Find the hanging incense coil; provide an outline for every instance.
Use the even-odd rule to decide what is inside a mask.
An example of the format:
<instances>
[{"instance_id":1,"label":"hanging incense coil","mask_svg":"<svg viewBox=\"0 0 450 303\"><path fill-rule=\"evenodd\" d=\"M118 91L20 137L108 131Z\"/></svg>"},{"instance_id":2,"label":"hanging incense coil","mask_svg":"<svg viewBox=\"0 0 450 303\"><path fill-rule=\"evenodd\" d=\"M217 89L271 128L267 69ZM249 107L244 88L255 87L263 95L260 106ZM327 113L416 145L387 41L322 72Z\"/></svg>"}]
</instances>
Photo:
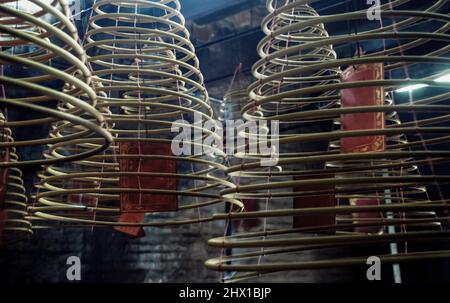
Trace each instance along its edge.
<instances>
[{"instance_id":1,"label":"hanging incense coil","mask_svg":"<svg viewBox=\"0 0 450 303\"><path fill-rule=\"evenodd\" d=\"M5 167L0 169L0 249L24 238L32 234L32 228L31 223L27 217L28 198L27 197L22 176L22 171L16 167ZM18 161L18 156L14 147L2 150L1 158L5 161L14 163ZM11 129L4 128L0 134L1 142L9 142L13 141ZM0 120L3 124L5 120L4 115L0 111Z\"/></svg>"},{"instance_id":2,"label":"hanging incense coil","mask_svg":"<svg viewBox=\"0 0 450 303\"><path fill-rule=\"evenodd\" d=\"M0 63L2 67L0 82L3 87L2 106L12 108L9 119L3 126L13 131L36 127L45 128L58 121L63 121L68 126L73 125L79 130L71 136L64 136L61 131L53 137L36 138L0 143L0 148L25 147L45 147L48 143L59 148L75 140L95 134L102 139L102 144L98 148L90 150L83 154L74 154L69 156L59 153L57 157L50 158L46 157L42 159L0 163L0 167L48 164L74 160L93 155L107 148L111 140L110 134L102 128L103 118L94 107L96 106L96 94L90 86L92 75L86 65L86 56L84 50L78 43L78 37L76 28L69 19L69 9L65 0L52 1L48 3L43 1L32 0L23 2L9 1L1 1L0 10ZM63 112L57 110L56 106L59 101L71 105L67 111ZM73 89L65 93L61 93L62 83L69 83ZM25 118L18 112L14 114L14 109L21 111L26 110L29 115ZM81 95L89 96L84 100L80 100ZM92 121L82 118L91 115Z\"/></svg>"},{"instance_id":3,"label":"hanging incense coil","mask_svg":"<svg viewBox=\"0 0 450 303\"><path fill-rule=\"evenodd\" d=\"M370 174L373 177L388 177L403 176L420 177L421 173L420 165L428 164L428 160L416 161L411 157L400 159L400 162L394 163L392 159L367 159L351 161L342 161L328 162L327 167L332 170L338 168L345 173L336 175L339 177L353 177L358 175L358 170L364 174L368 172L367 167L371 167ZM412 184L409 186L405 184L400 189L394 190L394 194L382 192L376 192L369 195L362 193L344 193L335 195L338 205L343 201L354 199L373 199L375 205L380 205L390 203L406 203L410 202L421 203L430 203L431 201L426 186ZM416 222L413 220L407 225L400 227L405 230L412 229L418 226L422 227L427 226L432 229L439 228L441 224L440 220L434 221L438 216L435 211L416 211L400 212L402 219L424 219ZM383 232L383 226L371 225L370 222L377 218L379 220L385 218L385 214L381 213L370 212L368 213L361 213L357 221L350 217L335 218L339 221L345 224L351 222L357 223L361 227L356 227L355 231L364 231L368 233L378 233ZM386 136L387 145L394 149L412 151L409 147L408 137L403 134ZM385 113L385 121L387 127L397 127L402 124L401 120L397 112L393 111ZM385 102L384 106L388 108L395 105L391 97L392 93L385 95ZM330 150L339 152L341 148L341 143L338 139L331 143ZM336 119L334 124L341 126L340 119ZM384 166L389 166L388 171ZM364 219L364 215L369 216Z\"/></svg>"},{"instance_id":4,"label":"hanging incense coil","mask_svg":"<svg viewBox=\"0 0 450 303\"><path fill-rule=\"evenodd\" d=\"M265 210L235 214L216 214L215 219L234 220L262 217L267 223L258 231L237 234L209 240L211 246L225 248L232 253L205 262L208 268L235 274L227 276L226 281L236 281L274 272L365 265L369 254L379 256L383 264L449 258L450 252L439 246L448 239L448 199L443 195L428 192L440 192L439 186L448 183L450 176L436 170L436 164L449 162L448 137L448 84L435 80L447 73L445 69L450 62L445 56L449 50L449 16L440 12L447 1L434 1L423 8L400 9L409 1L393 1L380 7L382 22L371 22L366 30L357 29L355 34L326 34L317 38L304 37L304 43L290 47L271 47L276 50L268 55L260 43L258 51L263 59L254 65L253 72L258 81L249 87L251 100L241 112L248 121L280 121L280 160L275 168L262 168L259 162L248 157L244 163L229 167L228 174L242 178L252 178L252 184L221 191L225 197L240 199L257 199ZM299 7L313 5L315 1L290 1L285 5L274 8L274 1L269 0L267 6L271 13L262 24L270 24L272 18L290 18L296 21L269 34L263 41L276 41L278 36L291 37L290 32L300 32L306 28L339 28L339 24L367 19L367 11L343 12L301 20L293 15ZM297 57L331 46L335 49L351 48L350 54L341 51L337 59L329 58L282 70L282 63L289 57ZM275 84L282 88L282 79L340 69L345 70L340 81L321 83L322 77L311 77L311 85L277 90ZM358 89L377 92L378 104L350 106L343 101ZM362 129L345 129L349 115L380 116L381 125ZM383 137L382 145L374 149L347 151L348 146L341 144L353 138L370 138ZM428 85L420 95L413 93L409 98L397 90L405 85ZM375 72L376 77L366 79L350 80L365 69ZM345 255L345 249L365 247L374 250L356 255ZM437 67L428 75L421 75L415 72L425 65ZM264 76L264 62L279 72ZM399 245L398 253L386 253L390 242ZM431 22L433 26L419 27L413 26L424 21ZM334 120L338 122L342 129L333 129ZM313 202L318 204L301 207L296 202L308 204ZM338 256L334 255L335 249L342 249ZM363 52L369 46L375 50ZM297 105L300 110L290 110ZM372 203L360 203L364 199ZM433 244L426 248L421 244Z\"/></svg>"},{"instance_id":5,"label":"hanging incense coil","mask_svg":"<svg viewBox=\"0 0 450 303\"><path fill-rule=\"evenodd\" d=\"M271 117L292 112L304 111L309 107L327 108L334 105L339 97L334 89L327 90L314 94L304 94L297 96L288 93L294 90L311 87L331 85L339 80L339 67L324 68L298 73L297 68L313 65L318 62L336 61L336 54L331 44L322 44L315 48L306 48L301 51L296 50L306 44L327 39L328 34L322 23L316 23L309 26L298 26L300 20L313 20L319 16L313 8L307 5L301 5L291 1L288 10L281 11L277 10L277 4L272 1L267 3L267 8L270 14L262 21L262 30L266 35L258 45L258 53L261 58L252 68L252 73L258 80L249 87L250 97L255 103L249 103L242 110L244 118L248 120L259 119L259 115L254 113L262 112L264 117Z\"/></svg>"},{"instance_id":6,"label":"hanging incense coil","mask_svg":"<svg viewBox=\"0 0 450 303\"><path fill-rule=\"evenodd\" d=\"M142 233L141 227L175 225L203 222L212 220L212 210L225 203L219 192L220 189L234 187L223 177L226 166L222 164L225 154L215 146L216 157L199 153L191 155L174 153L171 145L180 128L195 123L192 133L200 131L200 138L196 137L192 142L195 147L206 148L203 140L214 133L204 127L205 123L213 123L213 114L200 70L198 61L181 13L179 1L98 1L94 4L85 46L93 72L99 102L98 107L104 114L109 130L117 142L103 154L62 166L55 165L42 174L41 190L35 195L40 204L32 208L35 216L46 219L49 225L72 226L110 226L135 236ZM233 198L227 201L240 207L241 203Z\"/></svg>"}]
</instances>

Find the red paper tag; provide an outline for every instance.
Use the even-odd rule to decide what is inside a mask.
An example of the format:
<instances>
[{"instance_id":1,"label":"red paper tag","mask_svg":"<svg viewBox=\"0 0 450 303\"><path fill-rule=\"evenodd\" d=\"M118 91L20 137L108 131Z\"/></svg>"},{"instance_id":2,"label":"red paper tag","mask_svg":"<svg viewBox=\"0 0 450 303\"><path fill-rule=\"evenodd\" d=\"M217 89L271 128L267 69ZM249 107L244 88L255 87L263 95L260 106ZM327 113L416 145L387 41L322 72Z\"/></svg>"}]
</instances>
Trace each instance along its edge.
<instances>
[{"instance_id":1,"label":"red paper tag","mask_svg":"<svg viewBox=\"0 0 450 303\"><path fill-rule=\"evenodd\" d=\"M257 218L249 218L251 219L234 220L233 223L235 229L241 228L241 227L245 230L249 230L253 228L258 226L260 224L260 220ZM260 210L259 209L259 207L258 200L254 199L243 199L242 201L245 207L246 212L251 212Z\"/></svg>"},{"instance_id":2,"label":"red paper tag","mask_svg":"<svg viewBox=\"0 0 450 303\"><path fill-rule=\"evenodd\" d=\"M7 213L5 210L1 210L3 211L0 211L0 250L4 248L4 230L6 223L7 217Z\"/></svg>"},{"instance_id":3,"label":"red paper tag","mask_svg":"<svg viewBox=\"0 0 450 303\"><path fill-rule=\"evenodd\" d=\"M355 219L354 223L363 223L370 222L370 220L378 220L382 217L382 213L378 212L359 212L353 213L352 217ZM360 206L375 206L380 204L378 199L351 199L351 205ZM354 228L355 232L366 233L377 233L381 232L381 226L362 226Z\"/></svg>"},{"instance_id":4,"label":"red paper tag","mask_svg":"<svg viewBox=\"0 0 450 303\"><path fill-rule=\"evenodd\" d=\"M178 210L177 196L172 194L125 193L121 193L121 209L122 213L144 213L174 211ZM137 159L120 159L120 168L121 172L138 172L167 173L176 174L176 161L169 159L148 159L142 158L141 160ZM177 181L174 177L154 176L148 177L135 175L135 176L120 176L120 184L121 188L171 190L177 190ZM136 155L140 154L145 155L157 155L172 156L171 145L166 143L128 142L119 142L121 155Z\"/></svg>"},{"instance_id":5,"label":"red paper tag","mask_svg":"<svg viewBox=\"0 0 450 303\"><path fill-rule=\"evenodd\" d=\"M143 193L121 193L120 198L121 214L119 218L119 222L134 223L139 223L143 222L145 213L176 211L178 210L178 203L176 195L153 194ZM121 172L141 172L164 173L176 174L176 161L169 159L120 159L120 168ZM133 176L120 176L120 188L133 188L167 190L177 190L177 184L176 179L171 177L157 176L148 177L135 175ZM129 142L119 142L120 155L155 155L172 156L171 145L166 143L156 143L127 141ZM141 237L145 235L143 227L123 226L116 226L115 229L134 237Z\"/></svg>"},{"instance_id":6,"label":"red paper tag","mask_svg":"<svg viewBox=\"0 0 450 303\"><path fill-rule=\"evenodd\" d=\"M382 86L379 87L369 87L345 89L341 90L341 104L343 108L347 107L370 106L384 105L384 90ZM343 131L381 129L385 127L385 116L383 112L375 112L371 113L367 113L345 114L341 116L341 126ZM359 152L380 151L385 151L385 136L379 135L377 136L351 137L341 138L341 153ZM342 78L342 82L358 82L372 80L384 80L384 71L383 64L365 64L359 65L355 69L352 65L344 71Z\"/></svg>"},{"instance_id":7,"label":"red paper tag","mask_svg":"<svg viewBox=\"0 0 450 303\"><path fill-rule=\"evenodd\" d=\"M294 197L294 208L299 209L307 208L330 207L335 207L335 199L334 194L320 194L321 191L326 192L332 192L334 189L334 184L326 184L324 185L304 185L295 187L293 191L299 192L318 191L317 195ZM294 228L303 228L330 225L335 225L335 214L316 214L312 215L293 216L293 224ZM320 176L294 177L294 180L320 179L327 178L333 178L333 175L322 175Z\"/></svg>"},{"instance_id":8,"label":"red paper tag","mask_svg":"<svg viewBox=\"0 0 450 303\"><path fill-rule=\"evenodd\" d=\"M138 226L137 227L131 226L115 226L115 230L117 230L124 233L129 235L134 238L142 237L145 236L145 232L143 228ZM119 222L124 223L139 223L143 222L145 214L143 213L125 213L120 215Z\"/></svg>"},{"instance_id":9,"label":"red paper tag","mask_svg":"<svg viewBox=\"0 0 450 303\"><path fill-rule=\"evenodd\" d=\"M342 107L373 106L380 106L384 105L384 89L381 85L380 87L369 87L346 89L342 90L341 99ZM342 130L347 131L353 130L382 129L385 127L385 114L382 112L370 113L346 114L341 116ZM386 150L386 137L382 135L376 136L354 137L341 139L341 153L370 152L380 152ZM355 69L352 65L343 73L342 82L356 82L372 80L384 80L384 71L383 64L368 64L366 65L358 65ZM359 220L353 221L356 223L362 223L361 219L382 219L382 213L376 212L361 212L359 213L353 213L352 217ZM350 204L357 206L379 205L379 199L369 199L359 198L357 199L351 199ZM380 233L383 227L377 226L364 226L355 228L355 232L370 233Z\"/></svg>"}]
</instances>

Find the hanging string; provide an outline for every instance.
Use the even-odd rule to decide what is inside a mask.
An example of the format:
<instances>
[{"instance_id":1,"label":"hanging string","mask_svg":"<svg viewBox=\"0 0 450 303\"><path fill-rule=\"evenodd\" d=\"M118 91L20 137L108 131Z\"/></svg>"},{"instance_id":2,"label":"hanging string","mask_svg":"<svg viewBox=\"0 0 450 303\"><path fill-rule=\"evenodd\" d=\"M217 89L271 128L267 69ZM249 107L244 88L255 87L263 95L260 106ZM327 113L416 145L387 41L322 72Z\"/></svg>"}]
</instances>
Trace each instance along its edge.
<instances>
[{"instance_id":1,"label":"hanging string","mask_svg":"<svg viewBox=\"0 0 450 303\"><path fill-rule=\"evenodd\" d=\"M232 88L234 85L235 80L238 75L239 75L239 78L242 71L242 67L243 65L241 61L236 67L234 71L232 79L226 91L225 95L226 95L232 91ZM240 83L240 78L239 81Z\"/></svg>"},{"instance_id":2,"label":"hanging string","mask_svg":"<svg viewBox=\"0 0 450 303\"><path fill-rule=\"evenodd\" d=\"M393 30L396 35L396 40L399 47L401 56L403 57L405 56L403 47L399 37L398 38L398 33L399 33L396 20L394 16L392 16ZM422 132L418 132L419 139L421 139L422 147L427 153L429 150L423 135ZM428 154L427 158L430 170L433 175L436 175L434 163L430 156ZM445 199L439 183L440 182L434 181L434 185L437 190L441 200L444 201ZM404 71L408 81L412 78L410 78L409 67L405 62L403 65ZM412 111L414 122L417 128L419 128L417 112ZM414 104L414 96L412 91L409 91L409 104L412 105ZM389 0L389 6L392 12L393 10L393 5L391 0Z\"/></svg>"},{"instance_id":3,"label":"hanging string","mask_svg":"<svg viewBox=\"0 0 450 303\"><path fill-rule=\"evenodd\" d=\"M138 42L136 41L135 44L135 58L137 74L136 84L137 86L138 108L138 157L139 157L138 161L137 178L139 193L139 207L142 207L142 194L141 173L143 156L141 144L142 140L141 141L142 122L141 120L143 115L142 114L141 82L140 69L140 60L138 60L139 56L142 52L142 45L139 46L139 53L138 50ZM140 13L137 2L135 5L134 25L134 36L135 40L140 40L141 39L140 34L137 30L137 15Z\"/></svg>"},{"instance_id":4,"label":"hanging string","mask_svg":"<svg viewBox=\"0 0 450 303\"><path fill-rule=\"evenodd\" d=\"M405 204L405 200L403 187L396 190L400 194L400 198L401 204ZM386 39L384 38L382 39L383 43L383 50L384 56L387 56L387 48ZM403 169L405 162L403 159L400 159L400 163L402 164L400 168L400 176L404 176L404 169ZM400 225L400 232L402 233L406 233L406 224L404 223ZM406 213L407 212L403 211L399 213L401 217L406 223ZM403 242L404 250L406 254L408 251L408 244L407 242ZM380 29L384 28L384 24L382 16L379 20L380 24ZM394 94L391 94L393 104L395 105L395 98ZM392 70L389 70L388 73L390 80L392 77ZM408 149L411 150L411 148Z\"/></svg>"},{"instance_id":5,"label":"hanging string","mask_svg":"<svg viewBox=\"0 0 450 303\"><path fill-rule=\"evenodd\" d=\"M271 42L268 43L267 51L269 51L270 45L275 39L272 33L276 30L275 25L279 22L284 22L278 15L273 18L271 26ZM269 203L271 199L271 190L267 189L265 201L265 206L264 210L267 212L269 208ZM263 217L263 234L262 241L264 242L268 236L266 235L267 229L267 217ZM260 265L265 254L264 252L265 250L264 245L262 245L260 255L259 255L257 264ZM285 68L288 68L289 64L287 53L284 57L286 64L282 64L280 72L284 72ZM268 175L266 181L269 184L272 180L272 168L270 165L268 168ZM276 90L277 95L281 92L281 88L284 83L284 77L278 83ZM288 33L288 38L285 44L285 49L288 49L289 47L291 37L291 33ZM279 107L282 100L280 99L276 104L276 115L280 114L279 113ZM277 42L277 48L282 48L281 40ZM289 25L293 24L292 23L292 19L289 19ZM290 0L286 0L284 5L288 4ZM276 8L278 4L276 0L274 8ZM294 7L291 12L294 16ZM280 25L283 26L284 24Z\"/></svg>"}]
</instances>

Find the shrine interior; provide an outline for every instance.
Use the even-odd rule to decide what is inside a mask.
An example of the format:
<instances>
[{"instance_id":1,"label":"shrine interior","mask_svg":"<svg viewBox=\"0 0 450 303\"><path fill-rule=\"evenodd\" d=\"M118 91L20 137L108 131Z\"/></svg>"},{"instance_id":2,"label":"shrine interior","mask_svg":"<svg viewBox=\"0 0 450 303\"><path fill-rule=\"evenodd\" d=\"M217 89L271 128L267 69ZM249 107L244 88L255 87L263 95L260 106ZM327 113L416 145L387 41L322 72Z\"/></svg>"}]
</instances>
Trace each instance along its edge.
<instances>
[{"instance_id":1,"label":"shrine interior","mask_svg":"<svg viewBox=\"0 0 450 303\"><path fill-rule=\"evenodd\" d=\"M379 1L331 0L5 0L0 3L0 282L167 283L273 282L278 283L364 283L381 279L381 283L450 282L450 4L448 0L383 0ZM372 274L368 268L379 261L380 269Z\"/></svg>"}]
</instances>

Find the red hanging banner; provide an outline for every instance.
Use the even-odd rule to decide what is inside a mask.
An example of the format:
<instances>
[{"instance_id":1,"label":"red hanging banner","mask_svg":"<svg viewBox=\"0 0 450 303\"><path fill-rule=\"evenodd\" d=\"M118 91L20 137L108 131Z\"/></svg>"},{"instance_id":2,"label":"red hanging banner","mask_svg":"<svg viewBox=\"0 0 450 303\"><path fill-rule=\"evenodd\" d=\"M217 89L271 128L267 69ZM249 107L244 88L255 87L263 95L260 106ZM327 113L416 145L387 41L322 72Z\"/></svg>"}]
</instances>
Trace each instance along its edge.
<instances>
[{"instance_id":1,"label":"red hanging banner","mask_svg":"<svg viewBox=\"0 0 450 303\"><path fill-rule=\"evenodd\" d=\"M311 208L326 207L335 207L335 198L333 193L334 189L334 184L325 184L321 185L303 185L294 187L294 191L299 192L319 192L314 195L303 196L294 198L294 208L297 209ZM315 214L311 215L293 216L293 228L305 228L322 226L335 225L335 214ZM333 175L319 175L321 176L313 175L315 176L299 177L294 177L294 180L300 181L301 180L321 179L328 178L333 178ZM329 192L327 193L319 193L321 192Z\"/></svg>"},{"instance_id":2,"label":"red hanging banner","mask_svg":"<svg viewBox=\"0 0 450 303\"><path fill-rule=\"evenodd\" d=\"M178 209L177 196L173 194L125 193L121 193L121 211L124 213L142 213L177 211ZM120 159L120 172L142 172L157 173L176 174L176 161L172 159L150 159L143 158L139 159ZM124 176L120 177L120 188L170 190L175 191L177 187L176 179L172 177L158 176L140 176L137 174L132 176ZM171 145L166 143L130 142L120 142L120 155L151 155L172 156Z\"/></svg>"},{"instance_id":3,"label":"red hanging banner","mask_svg":"<svg viewBox=\"0 0 450 303\"><path fill-rule=\"evenodd\" d=\"M143 221L145 213L177 211L178 207L177 195L172 194L136 193L124 192L120 194L121 216L118 222L126 222L139 223ZM168 174L176 174L176 161L172 159L148 159L141 157L136 157L133 159L120 159L120 172L142 172ZM176 191L177 187L177 179L169 176L141 176L137 174L130 176L120 176L120 187L123 189L152 189L159 190ZM119 142L120 155L151 155L172 156L171 147L170 143L156 143L133 141ZM138 227L116 227L116 229L127 233L133 236L140 236L144 231Z\"/></svg>"},{"instance_id":4,"label":"red hanging banner","mask_svg":"<svg viewBox=\"0 0 450 303\"><path fill-rule=\"evenodd\" d=\"M341 106L344 108L348 107L369 106L384 106L384 88L380 86L368 87L345 89L341 90ZM345 114L341 116L341 125L343 131L351 131L375 129L385 129L385 113L381 112ZM351 137L341 139L341 153L381 152L386 150L386 136L382 135L377 135L373 136ZM342 82L359 82L384 79L384 68L383 64L363 64L365 65L351 66L345 70L342 76ZM368 222L371 220L378 220L382 219L382 213L376 212L369 212L365 213L353 213L354 223ZM363 198L350 199L350 205L363 206L380 205L380 199ZM382 231L382 228L375 226L363 226L355 228L355 232L370 233L378 233Z\"/></svg>"},{"instance_id":5,"label":"red hanging banner","mask_svg":"<svg viewBox=\"0 0 450 303\"><path fill-rule=\"evenodd\" d=\"M352 216L356 223L368 222L372 220L378 221L383 218L383 214L380 212L360 212L356 213L353 213ZM360 198L358 199L351 199L350 202L351 205L360 206L375 206L380 204L380 199L366 199ZM355 232L364 233L370 233L374 234L382 232L382 228L379 226L363 226L354 228Z\"/></svg>"},{"instance_id":6,"label":"red hanging banner","mask_svg":"<svg viewBox=\"0 0 450 303\"><path fill-rule=\"evenodd\" d=\"M345 89L341 90L341 106L344 108L348 107L369 106L384 106L384 89L381 85L380 87L368 87ZM374 112L370 113L365 113L345 114L341 116L341 126L343 131L351 131L375 129L383 129L385 126L385 117L384 112ZM375 136L351 137L341 138L341 152L344 153L384 151L386 142L384 134ZM384 71L383 64L365 64L355 67L351 66L344 71L342 77L342 82L360 82L374 80L384 80Z\"/></svg>"},{"instance_id":7,"label":"red hanging banner","mask_svg":"<svg viewBox=\"0 0 450 303\"><path fill-rule=\"evenodd\" d=\"M121 232L129 235L130 237L137 238L145 236L145 232L143 228L139 226L116 226L115 229ZM120 215L119 220L120 223L143 223L145 214L143 213L124 213Z\"/></svg>"}]
</instances>

